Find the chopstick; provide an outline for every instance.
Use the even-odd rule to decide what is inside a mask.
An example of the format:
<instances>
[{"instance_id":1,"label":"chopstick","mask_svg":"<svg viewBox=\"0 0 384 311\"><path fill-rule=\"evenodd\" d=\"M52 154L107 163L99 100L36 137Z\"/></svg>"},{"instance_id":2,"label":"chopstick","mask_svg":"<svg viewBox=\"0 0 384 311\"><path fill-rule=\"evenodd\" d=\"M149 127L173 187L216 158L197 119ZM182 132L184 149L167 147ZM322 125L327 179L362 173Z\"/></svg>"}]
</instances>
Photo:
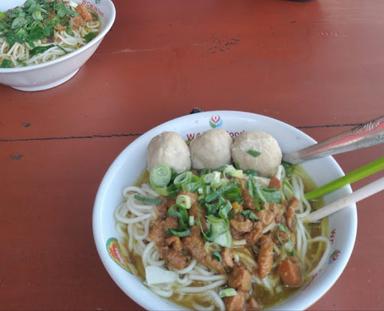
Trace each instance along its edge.
<instances>
[{"instance_id":1,"label":"chopstick","mask_svg":"<svg viewBox=\"0 0 384 311\"><path fill-rule=\"evenodd\" d=\"M349 205L360 201L379 192L384 190L384 177L383 177L359 189L354 192L331 203L311 213L306 217L305 222L316 222L323 218L328 216L348 206Z\"/></svg>"},{"instance_id":2,"label":"chopstick","mask_svg":"<svg viewBox=\"0 0 384 311\"><path fill-rule=\"evenodd\" d=\"M384 157L382 157L350 172L344 176L324 185L317 188L305 194L305 198L308 200L312 200L339 189L348 184L351 184L364 178L374 174L384 169Z\"/></svg>"}]
</instances>

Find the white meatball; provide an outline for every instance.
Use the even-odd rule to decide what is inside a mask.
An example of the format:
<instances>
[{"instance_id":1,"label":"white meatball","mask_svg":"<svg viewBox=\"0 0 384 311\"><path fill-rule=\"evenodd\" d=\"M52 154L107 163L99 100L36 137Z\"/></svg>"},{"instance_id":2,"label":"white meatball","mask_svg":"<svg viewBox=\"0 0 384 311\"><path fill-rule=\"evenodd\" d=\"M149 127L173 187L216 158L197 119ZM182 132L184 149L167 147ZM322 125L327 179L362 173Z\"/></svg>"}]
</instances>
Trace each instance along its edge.
<instances>
[{"instance_id":1,"label":"white meatball","mask_svg":"<svg viewBox=\"0 0 384 311\"><path fill-rule=\"evenodd\" d=\"M164 132L159 135L155 136L151 141L148 146L147 159L147 165L148 171L159 165L166 165L172 168L179 173L188 170L190 170L191 166L190 152L188 147L186 143L178 133L174 132Z\"/></svg>"},{"instance_id":2,"label":"white meatball","mask_svg":"<svg viewBox=\"0 0 384 311\"><path fill-rule=\"evenodd\" d=\"M278 166L281 164L282 158L282 153L278 143L274 137L267 133L259 131L254 131L252 132L243 132L237 137L235 139L231 149L233 161L242 169L251 169L257 171L261 176L270 177L276 174Z\"/></svg>"},{"instance_id":3,"label":"white meatball","mask_svg":"<svg viewBox=\"0 0 384 311\"><path fill-rule=\"evenodd\" d=\"M191 157L192 163L192 167L196 169L215 169L226 164L229 164L231 160L231 152L230 148L232 141L232 139L228 133L223 129L212 129L199 136L193 140L190 144Z\"/></svg>"}]
</instances>

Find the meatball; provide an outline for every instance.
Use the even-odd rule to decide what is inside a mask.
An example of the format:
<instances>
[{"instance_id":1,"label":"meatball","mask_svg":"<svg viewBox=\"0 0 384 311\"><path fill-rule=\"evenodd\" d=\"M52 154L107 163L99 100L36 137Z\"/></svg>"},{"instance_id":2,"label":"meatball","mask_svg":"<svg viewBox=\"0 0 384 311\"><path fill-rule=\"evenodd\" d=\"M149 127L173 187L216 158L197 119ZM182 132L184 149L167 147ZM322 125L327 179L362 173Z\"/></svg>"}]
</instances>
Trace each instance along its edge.
<instances>
[{"instance_id":1,"label":"meatball","mask_svg":"<svg viewBox=\"0 0 384 311\"><path fill-rule=\"evenodd\" d=\"M206 132L200 136L194 139L190 144L192 167L195 169L215 169L231 162L231 153L230 148L232 141L232 139L228 133L223 129L213 129Z\"/></svg>"},{"instance_id":2,"label":"meatball","mask_svg":"<svg viewBox=\"0 0 384 311\"><path fill-rule=\"evenodd\" d=\"M279 144L274 137L267 133L259 131L253 131L251 132L243 132L237 137L235 139L231 149L233 161L242 169L251 169L256 171L263 176L270 177L276 174L278 166L281 164L282 154Z\"/></svg>"},{"instance_id":3,"label":"meatball","mask_svg":"<svg viewBox=\"0 0 384 311\"><path fill-rule=\"evenodd\" d=\"M190 169L191 167L190 151L186 143L178 133L172 132L164 132L159 135L155 136L151 141L148 146L147 153L147 165L148 171L159 165L166 165L172 168L179 173Z\"/></svg>"}]
</instances>

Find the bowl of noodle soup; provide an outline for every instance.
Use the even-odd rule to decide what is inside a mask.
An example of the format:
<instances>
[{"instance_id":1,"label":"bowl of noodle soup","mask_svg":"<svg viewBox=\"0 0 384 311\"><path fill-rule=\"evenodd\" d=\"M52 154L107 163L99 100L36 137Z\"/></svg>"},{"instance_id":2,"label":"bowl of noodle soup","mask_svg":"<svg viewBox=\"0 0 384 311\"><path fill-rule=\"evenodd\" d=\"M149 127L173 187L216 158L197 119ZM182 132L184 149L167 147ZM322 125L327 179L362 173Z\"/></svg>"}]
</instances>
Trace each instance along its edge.
<instances>
[{"instance_id":1,"label":"bowl of noodle soup","mask_svg":"<svg viewBox=\"0 0 384 311\"><path fill-rule=\"evenodd\" d=\"M15 5L9 6L9 3L0 5L0 83L22 91L37 91L49 89L59 85L71 79L94 53L114 23L116 12L112 1L108 0L93 1L89 0L27 0L24 4L19 1L13 1Z\"/></svg>"},{"instance_id":2,"label":"bowl of noodle soup","mask_svg":"<svg viewBox=\"0 0 384 311\"><path fill-rule=\"evenodd\" d=\"M213 111L194 114L175 119L158 126L142 135L122 151L109 168L98 189L93 211L93 235L99 255L106 269L116 284L133 300L148 310L178 310L183 309L210 310L226 310L226 306L219 291L226 283L221 275L216 274L198 263L192 263L184 269L169 272L161 266L159 257L152 242L147 238L149 229L144 223L149 217L147 213L153 206L138 203L133 206L128 206L129 197L132 193L156 197L156 193L145 182L146 161L148 145L155 136L168 131L176 132L187 142L213 128L223 128L233 139L246 131L264 131L271 134L278 142L283 152L289 152L316 143L313 139L299 130L281 121L257 114L233 111ZM269 297L277 297L275 301L265 300L264 307L276 310L304 310L316 302L332 287L343 271L351 255L355 241L357 229L357 219L356 206L352 205L324 220L324 230L321 237L308 237L308 244L323 244L321 253L305 282L298 288L283 296L275 288L270 288ZM300 169L317 185L321 185L345 174L332 156L303 163ZM162 268L157 273L165 280L172 276L172 272L177 271L176 287L165 284L152 285L147 274L141 269L157 264ZM143 222L142 230L129 224L132 219L124 220L121 211L125 208L142 208L132 222ZM349 186L324 197L322 204L330 202L352 191ZM267 292L269 285L255 277L252 281L253 285L264 287ZM131 243L134 249L139 256L132 256ZM145 243L136 243L135 239Z\"/></svg>"}]
</instances>

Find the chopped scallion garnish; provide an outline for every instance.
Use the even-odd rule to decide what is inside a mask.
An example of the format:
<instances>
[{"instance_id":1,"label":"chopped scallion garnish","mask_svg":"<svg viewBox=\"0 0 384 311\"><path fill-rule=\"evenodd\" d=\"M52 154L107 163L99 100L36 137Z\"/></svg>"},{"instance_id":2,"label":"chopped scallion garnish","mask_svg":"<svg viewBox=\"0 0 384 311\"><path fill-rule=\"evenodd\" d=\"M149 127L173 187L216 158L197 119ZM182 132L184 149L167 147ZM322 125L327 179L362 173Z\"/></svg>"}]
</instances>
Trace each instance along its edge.
<instances>
[{"instance_id":1,"label":"chopped scallion garnish","mask_svg":"<svg viewBox=\"0 0 384 311\"><path fill-rule=\"evenodd\" d=\"M220 262L222 261L222 256L221 258L220 252L216 251L212 252L212 257L216 260Z\"/></svg>"},{"instance_id":2,"label":"chopped scallion garnish","mask_svg":"<svg viewBox=\"0 0 384 311\"><path fill-rule=\"evenodd\" d=\"M192 178L192 172L188 171L186 171L176 176L173 182L176 186L180 186L188 183L191 182Z\"/></svg>"},{"instance_id":3,"label":"chopped scallion garnish","mask_svg":"<svg viewBox=\"0 0 384 311\"><path fill-rule=\"evenodd\" d=\"M171 179L172 175L172 172L170 167L165 165L160 165L153 168L150 172L150 182L151 186L158 187L166 187L169 183Z\"/></svg>"},{"instance_id":4,"label":"chopped scallion garnish","mask_svg":"<svg viewBox=\"0 0 384 311\"><path fill-rule=\"evenodd\" d=\"M192 205L192 201L190 197L187 195L183 195L181 194L177 196L176 200L176 204L181 207L186 209L190 209Z\"/></svg>"},{"instance_id":5,"label":"chopped scallion garnish","mask_svg":"<svg viewBox=\"0 0 384 311\"><path fill-rule=\"evenodd\" d=\"M249 210L242 210L240 214L246 218L247 218L253 221L258 221L259 219L253 211Z\"/></svg>"},{"instance_id":6,"label":"chopped scallion garnish","mask_svg":"<svg viewBox=\"0 0 384 311\"><path fill-rule=\"evenodd\" d=\"M262 154L258 151L254 149L250 149L246 151L248 152L247 153L253 157L257 157L261 155Z\"/></svg>"},{"instance_id":7,"label":"chopped scallion garnish","mask_svg":"<svg viewBox=\"0 0 384 311\"><path fill-rule=\"evenodd\" d=\"M134 197L134 199L145 205L160 205L162 203L162 199L158 198L151 197L147 196L144 196L140 194L135 194Z\"/></svg>"},{"instance_id":8,"label":"chopped scallion garnish","mask_svg":"<svg viewBox=\"0 0 384 311\"><path fill-rule=\"evenodd\" d=\"M281 224L278 224L278 229L283 232L288 233L289 233L289 231L287 227L283 224L279 223Z\"/></svg>"},{"instance_id":9,"label":"chopped scallion garnish","mask_svg":"<svg viewBox=\"0 0 384 311\"><path fill-rule=\"evenodd\" d=\"M173 205L168 209L167 214L168 216L178 218L179 227L183 229L188 227L188 214L186 209L179 206L180 205L174 204L176 205Z\"/></svg>"},{"instance_id":10,"label":"chopped scallion garnish","mask_svg":"<svg viewBox=\"0 0 384 311\"><path fill-rule=\"evenodd\" d=\"M207 184L217 185L220 181L220 176L221 176L220 172L216 171L213 172L202 176L203 181Z\"/></svg>"},{"instance_id":11,"label":"chopped scallion garnish","mask_svg":"<svg viewBox=\"0 0 384 311\"><path fill-rule=\"evenodd\" d=\"M171 235L181 237L185 237L190 235L191 233L190 229L188 228L186 229L168 229L168 234Z\"/></svg>"},{"instance_id":12,"label":"chopped scallion garnish","mask_svg":"<svg viewBox=\"0 0 384 311\"><path fill-rule=\"evenodd\" d=\"M224 288L226 289L221 289L219 292L219 296L222 298L227 297L231 297L237 295L237 291L235 289L231 288Z\"/></svg>"},{"instance_id":13,"label":"chopped scallion garnish","mask_svg":"<svg viewBox=\"0 0 384 311\"><path fill-rule=\"evenodd\" d=\"M194 216L189 216L189 218L188 222L189 226L193 226L195 224L195 220Z\"/></svg>"}]
</instances>

